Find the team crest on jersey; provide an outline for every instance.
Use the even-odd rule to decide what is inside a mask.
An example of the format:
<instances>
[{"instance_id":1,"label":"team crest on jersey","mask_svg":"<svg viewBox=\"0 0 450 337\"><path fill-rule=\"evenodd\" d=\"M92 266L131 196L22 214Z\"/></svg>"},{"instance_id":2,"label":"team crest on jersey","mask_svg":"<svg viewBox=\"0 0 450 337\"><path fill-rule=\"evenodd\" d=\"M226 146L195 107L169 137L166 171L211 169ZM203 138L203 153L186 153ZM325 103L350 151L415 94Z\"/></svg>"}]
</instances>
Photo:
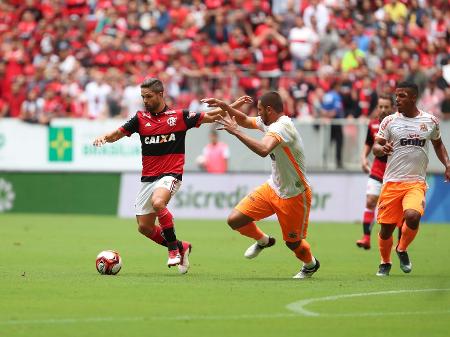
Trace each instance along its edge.
<instances>
[{"instance_id":1,"label":"team crest on jersey","mask_svg":"<svg viewBox=\"0 0 450 337\"><path fill-rule=\"evenodd\" d=\"M196 113L197 112L191 111L190 111L187 117L189 119L195 117Z\"/></svg>"},{"instance_id":2,"label":"team crest on jersey","mask_svg":"<svg viewBox=\"0 0 450 337\"><path fill-rule=\"evenodd\" d=\"M428 130L428 129L425 123L422 123L420 126L420 131L427 132Z\"/></svg>"},{"instance_id":3,"label":"team crest on jersey","mask_svg":"<svg viewBox=\"0 0 450 337\"><path fill-rule=\"evenodd\" d=\"M177 117L171 117L167 119L167 122L169 126L174 126L176 125Z\"/></svg>"}]
</instances>

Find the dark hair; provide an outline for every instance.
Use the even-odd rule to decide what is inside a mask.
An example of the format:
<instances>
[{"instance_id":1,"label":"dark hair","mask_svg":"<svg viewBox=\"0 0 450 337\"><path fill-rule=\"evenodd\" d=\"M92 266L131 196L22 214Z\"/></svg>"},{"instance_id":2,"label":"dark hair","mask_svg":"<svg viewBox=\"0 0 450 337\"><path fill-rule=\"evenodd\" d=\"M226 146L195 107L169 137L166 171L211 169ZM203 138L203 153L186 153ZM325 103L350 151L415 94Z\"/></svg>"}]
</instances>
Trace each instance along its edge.
<instances>
[{"instance_id":1,"label":"dark hair","mask_svg":"<svg viewBox=\"0 0 450 337\"><path fill-rule=\"evenodd\" d=\"M145 79L140 86L142 88L147 88L154 92L163 92L164 90L163 84L162 83L159 79L155 78L147 78L149 79Z\"/></svg>"},{"instance_id":2,"label":"dark hair","mask_svg":"<svg viewBox=\"0 0 450 337\"><path fill-rule=\"evenodd\" d=\"M409 82L405 81L406 82L401 82L398 84L397 84L396 88L404 88L411 89L416 96L418 96L419 90L418 91L418 86L414 83L413 82Z\"/></svg>"},{"instance_id":3,"label":"dark hair","mask_svg":"<svg viewBox=\"0 0 450 337\"><path fill-rule=\"evenodd\" d=\"M390 94L380 94L378 97L378 99L382 99L390 101L391 104L394 108L395 104L394 96Z\"/></svg>"},{"instance_id":4,"label":"dark hair","mask_svg":"<svg viewBox=\"0 0 450 337\"><path fill-rule=\"evenodd\" d=\"M284 112L283 111L283 103L281 97L278 92L272 91L264 94L260 97L260 101L262 106L266 109L269 105L270 106L278 113Z\"/></svg>"}]
</instances>

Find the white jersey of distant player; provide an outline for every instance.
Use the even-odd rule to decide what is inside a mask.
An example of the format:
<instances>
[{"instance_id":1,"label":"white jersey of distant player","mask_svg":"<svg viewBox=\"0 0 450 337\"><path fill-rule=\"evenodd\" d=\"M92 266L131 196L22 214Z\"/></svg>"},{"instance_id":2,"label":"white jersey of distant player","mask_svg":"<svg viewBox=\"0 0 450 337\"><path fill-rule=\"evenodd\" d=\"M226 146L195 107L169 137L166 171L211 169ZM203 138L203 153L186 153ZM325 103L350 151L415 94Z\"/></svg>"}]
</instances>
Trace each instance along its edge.
<instances>
[{"instance_id":1,"label":"white jersey of distant player","mask_svg":"<svg viewBox=\"0 0 450 337\"><path fill-rule=\"evenodd\" d=\"M419 109L419 115L413 118L409 118L398 112L383 119L378 132L377 137L385 138L388 142L393 141L393 153L388 158L387 167L384 176L383 182L420 181L425 181L426 177L426 170L429 162L428 155L429 140L436 140L440 138L439 123L438 119L432 115Z\"/></svg>"},{"instance_id":2,"label":"white jersey of distant player","mask_svg":"<svg viewBox=\"0 0 450 337\"><path fill-rule=\"evenodd\" d=\"M281 143L273 149L270 155L272 162L272 176L268 179L268 183L278 196L285 199L296 196L305 191L310 185L306 177L305 170L305 162L303 141L290 118L286 116L281 116L277 121L268 126L265 125L260 117L256 118L256 127L265 133L274 135L276 138L281 139Z\"/></svg>"}]
</instances>

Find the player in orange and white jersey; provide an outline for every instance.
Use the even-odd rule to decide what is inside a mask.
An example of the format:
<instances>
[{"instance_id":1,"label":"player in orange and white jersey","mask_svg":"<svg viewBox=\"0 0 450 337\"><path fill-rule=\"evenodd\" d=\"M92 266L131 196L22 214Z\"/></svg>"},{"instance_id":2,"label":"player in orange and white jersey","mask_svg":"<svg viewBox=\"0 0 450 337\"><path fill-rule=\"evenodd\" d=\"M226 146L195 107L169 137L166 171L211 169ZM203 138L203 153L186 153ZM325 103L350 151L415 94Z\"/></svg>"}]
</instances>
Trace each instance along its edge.
<instances>
[{"instance_id":1,"label":"player in orange and white jersey","mask_svg":"<svg viewBox=\"0 0 450 337\"><path fill-rule=\"evenodd\" d=\"M418 231L420 220L425 208L426 178L426 171L428 163L428 146L430 140L437 156L445 167L445 180L450 181L450 162L447 151L441 139L439 128L439 121L432 115L420 110L416 106L418 91L417 85L407 82L402 82L397 87L395 93L398 112L385 118L381 123L373 149L373 153L378 157L388 155L387 167L383 179L383 185L378 203L378 221L381 225L379 236L379 245L381 260L377 276L388 276L391 268L391 260L390 255L393 243L392 235L397 223L402 222L402 234L396 249L402 271L408 274L413 269L406 249L414 239Z\"/></svg>"},{"instance_id":2,"label":"player in orange and white jersey","mask_svg":"<svg viewBox=\"0 0 450 337\"><path fill-rule=\"evenodd\" d=\"M270 155L272 162L272 173L269 179L241 200L228 217L229 226L243 235L257 241L247 249L244 256L248 258L254 258L265 248L275 245L275 239L262 232L254 222L276 214L281 227L285 243L303 263L301 270L293 278L301 279L310 277L320 268L320 263L311 253L310 246L306 240L312 196L311 188L305 174L305 163L303 143L301 138L290 118L283 113L283 102L278 92L268 92L260 97L257 107L259 117L249 117L221 101L214 98L205 99L202 101L213 107L219 107L226 113L218 123L222 125L219 129L225 130L236 137L255 153L263 157ZM265 133L264 137L260 140L256 140L240 130L238 125L247 128L258 129Z\"/></svg>"}]
</instances>

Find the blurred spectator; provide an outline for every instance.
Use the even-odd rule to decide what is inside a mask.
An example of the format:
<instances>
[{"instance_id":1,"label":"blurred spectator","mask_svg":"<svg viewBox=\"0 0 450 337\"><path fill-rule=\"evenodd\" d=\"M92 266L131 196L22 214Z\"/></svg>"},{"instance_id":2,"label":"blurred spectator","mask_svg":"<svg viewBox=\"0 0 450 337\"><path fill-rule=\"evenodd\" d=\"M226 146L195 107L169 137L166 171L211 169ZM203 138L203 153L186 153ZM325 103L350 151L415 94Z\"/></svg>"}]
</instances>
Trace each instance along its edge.
<instances>
[{"instance_id":1,"label":"blurred spectator","mask_svg":"<svg viewBox=\"0 0 450 337\"><path fill-rule=\"evenodd\" d=\"M440 117L441 111L441 106L445 96L444 91L437 87L436 82L436 77L434 76L428 83L418 103L418 107L423 110L436 116Z\"/></svg>"},{"instance_id":2,"label":"blurred spectator","mask_svg":"<svg viewBox=\"0 0 450 337\"><path fill-rule=\"evenodd\" d=\"M92 75L92 81L87 84L85 89L87 102L87 114L88 118L93 119L103 118L107 117L109 113L107 103L107 98L112 89L111 86L106 83L103 75L99 71L94 71Z\"/></svg>"},{"instance_id":3,"label":"blurred spectator","mask_svg":"<svg viewBox=\"0 0 450 337\"><path fill-rule=\"evenodd\" d=\"M28 92L25 102L24 100L22 104L19 118L27 122L32 123L49 124L49 118L44 115L44 99L38 96L37 90L32 90Z\"/></svg>"},{"instance_id":4,"label":"blurred spectator","mask_svg":"<svg viewBox=\"0 0 450 337\"><path fill-rule=\"evenodd\" d=\"M325 119L331 121L334 119L340 119L344 117L344 115L342 103L342 99L338 91L338 82L336 81L331 84L331 88L324 94L321 103L320 112L320 116ZM335 143L336 163L336 168L343 168L342 159L343 138L343 134L342 125L338 124L331 124L331 142Z\"/></svg>"},{"instance_id":5,"label":"blurred spectator","mask_svg":"<svg viewBox=\"0 0 450 337\"><path fill-rule=\"evenodd\" d=\"M165 83L169 100L176 106L195 105L201 90L207 97L220 88L224 96L232 98L244 93L255 97L262 91L272 89L286 95L286 110L297 118L316 118L319 114L323 95L330 90L330 83L339 78L344 115L355 119L371 113L358 105L366 105L367 89L362 89L364 78L369 77L371 90L393 91L398 81L409 79L419 85L424 101L432 102L439 91L427 91L428 81L437 73L436 87L444 91L449 85L450 26L448 1L402 0L271 0L194 0L158 1L92 0L44 1L0 1L0 115L18 118L28 92L34 91L49 117L99 118L116 116L127 117L142 108L139 89L135 83L145 77L158 75ZM297 81L297 69L302 69L304 79ZM307 82L307 96L300 94L304 88L303 80ZM432 110L437 111L440 103L435 101ZM255 107L248 107L250 114L255 114Z\"/></svg>"},{"instance_id":6,"label":"blurred spectator","mask_svg":"<svg viewBox=\"0 0 450 337\"><path fill-rule=\"evenodd\" d=\"M303 69L304 62L311 57L316 51L319 37L313 29L304 25L303 18L299 16L295 20L295 27L292 28L289 33L289 48L293 61L294 69Z\"/></svg>"},{"instance_id":7,"label":"blurred spectator","mask_svg":"<svg viewBox=\"0 0 450 337\"><path fill-rule=\"evenodd\" d=\"M329 20L329 11L327 7L322 3L318 0L310 0L308 6L304 10L303 17L305 25L313 29L317 29L317 30L320 35L324 33L328 24Z\"/></svg>"},{"instance_id":8,"label":"blurred spectator","mask_svg":"<svg viewBox=\"0 0 450 337\"><path fill-rule=\"evenodd\" d=\"M206 172L211 173L218 174L227 172L228 165L228 161L230 154L228 145L224 143L219 141L218 134L216 130L212 130L209 135L209 143L203 148L202 155L197 158L197 162Z\"/></svg>"},{"instance_id":9,"label":"blurred spectator","mask_svg":"<svg viewBox=\"0 0 450 337\"><path fill-rule=\"evenodd\" d=\"M141 94L140 83L135 76L131 76L127 79L128 83L123 92L121 104L122 108L122 117L128 119L135 115L137 111L140 111L144 109Z\"/></svg>"}]
</instances>

